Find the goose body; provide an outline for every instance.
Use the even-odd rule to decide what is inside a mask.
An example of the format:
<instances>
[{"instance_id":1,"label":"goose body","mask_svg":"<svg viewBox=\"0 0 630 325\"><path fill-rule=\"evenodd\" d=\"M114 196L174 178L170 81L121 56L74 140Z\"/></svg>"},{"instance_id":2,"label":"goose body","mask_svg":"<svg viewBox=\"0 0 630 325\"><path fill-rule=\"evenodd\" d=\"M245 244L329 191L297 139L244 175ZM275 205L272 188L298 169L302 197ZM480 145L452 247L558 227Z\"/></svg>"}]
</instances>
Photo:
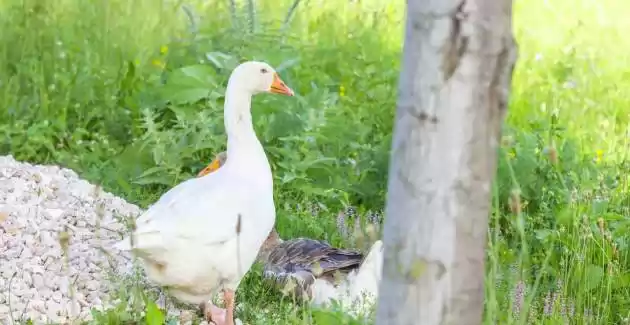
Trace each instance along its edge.
<instances>
[{"instance_id":1,"label":"goose body","mask_svg":"<svg viewBox=\"0 0 630 325\"><path fill-rule=\"evenodd\" d=\"M307 238L297 238L284 241L278 238L275 228L269 237L278 239L268 239L263 246L259 255L258 260L264 264L263 277L285 292L309 300L313 306L326 306L333 301L339 302L355 314L366 312L375 302L378 292L378 285L380 281L383 255L382 241L378 240L373 243L367 255L357 250L337 248L324 241Z\"/></svg>"},{"instance_id":2,"label":"goose body","mask_svg":"<svg viewBox=\"0 0 630 325\"><path fill-rule=\"evenodd\" d=\"M333 301L337 301L354 316L367 314L376 303L378 296L378 289L382 274L383 252L383 244L381 240L377 240L372 245L367 255L362 261L361 264L348 273L344 280L336 284L321 278L316 278L312 288L312 303L316 306L327 306Z\"/></svg>"},{"instance_id":3,"label":"goose body","mask_svg":"<svg viewBox=\"0 0 630 325\"><path fill-rule=\"evenodd\" d=\"M364 313L375 304L380 280L383 260L383 242L379 240L373 243L367 255L357 250L337 248L324 241L307 238L296 238L282 241L274 227L263 244L256 259L264 265L263 278L274 284L284 292L307 299L315 306L325 306L334 301L338 301L355 315ZM221 171L223 165L230 164L226 153L222 152L205 168L197 175L199 177Z\"/></svg>"},{"instance_id":4,"label":"goose body","mask_svg":"<svg viewBox=\"0 0 630 325\"><path fill-rule=\"evenodd\" d=\"M271 170L262 146L257 138L252 125L250 108L252 95L262 92L271 92L293 96L292 90L286 86L268 64L260 62L247 62L238 66L232 73L227 86L224 115L228 141L228 151L232 159L215 173L183 182L168 191L138 219L130 237L124 239L116 246L120 249L130 250L140 259L150 280L164 287L173 296L183 302L209 307L208 318L218 324L233 324L233 296L243 276L250 268L275 221L275 211ZM214 306L205 305L218 291L223 291L226 302L226 311Z\"/></svg>"},{"instance_id":5,"label":"goose body","mask_svg":"<svg viewBox=\"0 0 630 325\"><path fill-rule=\"evenodd\" d=\"M228 169L211 177L191 180L181 184L182 188L173 188L179 191L167 200L160 200L136 221L136 230L133 235L133 251L144 263L144 267L149 279L169 289L170 294L185 302L198 304L210 298L224 287L236 289L242 277L254 262L258 249L265 240L265 229L272 229L275 218L275 209L272 197L264 187L247 186L245 181L235 182L226 181L234 179ZM198 254L202 250L206 254Z\"/></svg>"}]
</instances>

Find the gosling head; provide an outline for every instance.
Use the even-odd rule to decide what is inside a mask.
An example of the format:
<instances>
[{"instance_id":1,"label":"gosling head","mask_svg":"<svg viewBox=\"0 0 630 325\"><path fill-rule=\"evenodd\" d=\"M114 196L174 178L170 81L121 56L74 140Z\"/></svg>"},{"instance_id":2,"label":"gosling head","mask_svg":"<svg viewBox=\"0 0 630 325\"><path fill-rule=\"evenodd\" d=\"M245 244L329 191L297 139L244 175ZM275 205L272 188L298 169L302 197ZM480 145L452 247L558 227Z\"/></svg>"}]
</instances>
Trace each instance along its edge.
<instances>
[{"instance_id":1,"label":"gosling head","mask_svg":"<svg viewBox=\"0 0 630 325\"><path fill-rule=\"evenodd\" d=\"M213 172L217 170L222 166L224 165L227 158L227 153L225 152L221 152L215 156L214 160L202 170L197 174L197 177L202 177Z\"/></svg>"}]
</instances>

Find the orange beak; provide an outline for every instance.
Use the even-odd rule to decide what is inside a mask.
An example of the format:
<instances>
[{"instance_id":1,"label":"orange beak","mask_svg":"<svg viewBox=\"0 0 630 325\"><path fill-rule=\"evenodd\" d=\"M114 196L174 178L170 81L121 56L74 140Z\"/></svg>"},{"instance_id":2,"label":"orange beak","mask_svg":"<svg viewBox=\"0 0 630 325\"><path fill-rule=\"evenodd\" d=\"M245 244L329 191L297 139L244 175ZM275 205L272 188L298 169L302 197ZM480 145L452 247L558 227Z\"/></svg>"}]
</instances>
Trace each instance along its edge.
<instances>
[{"instance_id":1,"label":"orange beak","mask_svg":"<svg viewBox=\"0 0 630 325\"><path fill-rule=\"evenodd\" d=\"M197 174L197 177L202 177L215 171L220 168L220 160L215 158L212 162Z\"/></svg>"},{"instance_id":2,"label":"orange beak","mask_svg":"<svg viewBox=\"0 0 630 325\"><path fill-rule=\"evenodd\" d=\"M294 96L294 94L293 90L286 85L280 78L277 73L274 73L273 80L270 90L271 93L280 94L290 96Z\"/></svg>"}]
</instances>

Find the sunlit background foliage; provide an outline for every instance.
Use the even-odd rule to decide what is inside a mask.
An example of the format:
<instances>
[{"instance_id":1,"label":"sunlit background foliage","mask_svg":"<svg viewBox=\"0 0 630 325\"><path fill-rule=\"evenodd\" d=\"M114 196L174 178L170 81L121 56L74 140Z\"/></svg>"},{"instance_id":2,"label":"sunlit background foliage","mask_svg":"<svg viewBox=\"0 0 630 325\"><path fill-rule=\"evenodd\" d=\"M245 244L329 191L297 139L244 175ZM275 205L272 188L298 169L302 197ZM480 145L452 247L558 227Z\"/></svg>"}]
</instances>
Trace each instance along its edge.
<instances>
[{"instance_id":1,"label":"sunlit background foliage","mask_svg":"<svg viewBox=\"0 0 630 325\"><path fill-rule=\"evenodd\" d=\"M402 1L352 0L199 1L139 0L56 1L2 0L0 4L0 152L30 162L63 165L134 203L145 207L171 186L194 175L225 147L222 107L224 88L231 69L244 60L264 60L275 66L283 78L298 94L295 98L261 95L254 99L255 128L266 150L274 172L279 233L284 237L308 236L327 240L336 245L350 246L335 229L337 211L352 204L362 214L380 211L384 208L390 144L402 45L404 6ZM630 136L630 39L626 37L630 4L614 0L516 0L514 22L521 55L514 78L509 117L504 131L489 234L485 321L490 324L628 324L630 313L630 213L628 148ZM238 317L250 324L350 324L355 321L338 313L310 311L279 298L261 284L259 272L251 271L239 292ZM140 311L113 310L96 316L95 323L119 324L142 317Z\"/></svg>"}]
</instances>

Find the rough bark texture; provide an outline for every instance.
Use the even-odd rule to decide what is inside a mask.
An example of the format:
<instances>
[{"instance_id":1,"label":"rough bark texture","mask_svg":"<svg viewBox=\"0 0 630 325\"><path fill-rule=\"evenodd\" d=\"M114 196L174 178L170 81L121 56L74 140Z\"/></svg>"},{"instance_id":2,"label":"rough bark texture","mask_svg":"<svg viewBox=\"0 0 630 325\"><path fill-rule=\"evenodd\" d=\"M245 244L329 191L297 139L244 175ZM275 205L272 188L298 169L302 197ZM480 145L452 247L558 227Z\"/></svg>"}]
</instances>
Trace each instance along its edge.
<instances>
[{"instance_id":1,"label":"rough bark texture","mask_svg":"<svg viewBox=\"0 0 630 325\"><path fill-rule=\"evenodd\" d=\"M481 324L484 305L484 266L492 183L496 170L497 152L501 129L506 110L517 51L512 32L512 0L408 0L404 51L390 167L384 236L385 257L376 324L387 325L436 324Z\"/></svg>"}]
</instances>

